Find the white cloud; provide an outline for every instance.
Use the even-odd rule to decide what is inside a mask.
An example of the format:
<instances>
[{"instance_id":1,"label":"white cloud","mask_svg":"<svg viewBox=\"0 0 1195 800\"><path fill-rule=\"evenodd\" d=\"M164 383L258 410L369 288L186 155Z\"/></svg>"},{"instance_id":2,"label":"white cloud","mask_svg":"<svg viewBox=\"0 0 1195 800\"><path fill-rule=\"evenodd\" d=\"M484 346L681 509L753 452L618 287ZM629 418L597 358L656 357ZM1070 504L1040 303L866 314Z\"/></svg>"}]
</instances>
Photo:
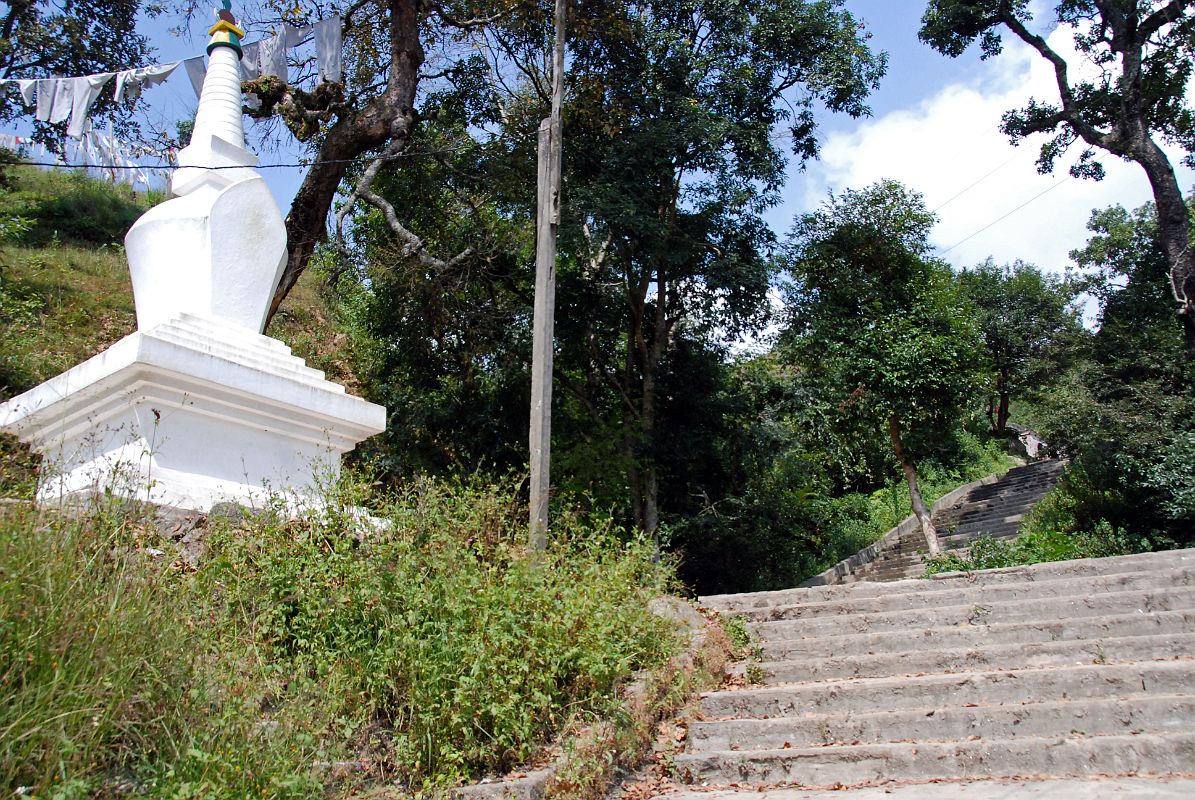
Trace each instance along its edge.
<instances>
[{"instance_id":1,"label":"white cloud","mask_svg":"<svg viewBox=\"0 0 1195 800\"><path fill-rule=\"evenodd\" d=\"M985 73L971 82L950 85L915 106L863 122L853 131L831 134L823 144L822 158L791 183L786 205L775 222L786 228L794 213L815 208L825 200L827 189L860 188L885 178L897 180L924 194L928 208L938 210L939 221L931 237L945 259L957 266L970 266L991 255L1000 264L1020 258L1052 271L1061 271L1069 264L1068 251L1083 245L1088 236L1085 226L1092 210L1118 203L1131 209L1153 198L1141 168L1108 156L1101 158L1108 175L1102 182L1070 179L1067 170L1081 149L1079 145L1057 162L1054 175L1037 175L1035 162L1043 137L1034 137L1013 148L997 128L1004 111L1023 106L1031 96L1043 102L1055 102L1058 96L1052 70L1033 50L1007 40L1004 54L985 63ZM1052 47L1073 58L1070 31L1059 28L1049 38ZM1180 185L1187 190L1195 180L1195 173L1180 167ZM1177 166L1180 154L1172 153L1172 160Z\"/></svg>"}]
</instances>

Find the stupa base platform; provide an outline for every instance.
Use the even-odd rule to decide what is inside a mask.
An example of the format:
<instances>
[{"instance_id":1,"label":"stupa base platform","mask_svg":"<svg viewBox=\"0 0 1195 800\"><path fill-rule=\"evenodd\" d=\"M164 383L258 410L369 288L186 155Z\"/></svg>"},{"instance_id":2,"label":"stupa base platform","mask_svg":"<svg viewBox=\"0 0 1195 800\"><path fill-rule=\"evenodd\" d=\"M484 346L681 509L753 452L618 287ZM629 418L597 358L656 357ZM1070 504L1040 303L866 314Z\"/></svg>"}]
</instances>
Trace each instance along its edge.
<instances>
[{"instance_id":1,"label":"stupa base platform","mask_svg":"<svg viewBox=\"0 0 1195 800\"><path fill-rule=\"evenodd\" d=\"M0 406L0 429L15 434L44 457L38 497L46 502L106 493L202 512L225 500L257 508L277 497L293 507L319 502L321 491L338 477L341 455L386 427L386 409L351 395L297 358L279 341L222 321L185 314L148 330L129 335L104 352Z\"/></svg>"}]
</instances>

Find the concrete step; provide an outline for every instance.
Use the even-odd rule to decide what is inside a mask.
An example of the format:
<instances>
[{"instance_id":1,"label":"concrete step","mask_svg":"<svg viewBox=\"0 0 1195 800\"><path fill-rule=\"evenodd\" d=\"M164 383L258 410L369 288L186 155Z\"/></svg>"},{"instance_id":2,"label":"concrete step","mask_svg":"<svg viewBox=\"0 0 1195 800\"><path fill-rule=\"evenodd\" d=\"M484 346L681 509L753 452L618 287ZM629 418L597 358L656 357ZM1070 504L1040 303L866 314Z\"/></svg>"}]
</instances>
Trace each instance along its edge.
<instances>
[{"instance_id":1,"label":"concrete step","mask_svg":"<svg viewBox=\"0 0 1195 800\"><path fill-rule=\"evenodd\" d=\"M861 783L871 781L985 778L996 776L1185 773L1195 764L1195 731L1185 733L1094 736L1034 737L945 742L927 742L783 749L762 751L722 751L675 756L674 771L686 783L730 784L739 783L824 785Z\"/></svg>"},{"instance_id":2,"label":"concrete step","mask_svg":"<svg viewBox=\"0 0 1195 800\"><path fill-rule=\"evenodd\" d=\"M1066 620L969 625L904 631L900 630L855 634L847 632L834 636L762 642L758 645L761 659L767 661L839 657L960 648L988 647L1007 644L1103 639L1129 636L1195 633L1195 610L1150 613L1131 613Z\"/></svg>"},{"instance_id":3,"label":"concrete step","mask_svg":"<svg viewBox=\"0 0 1195 800\"><path fill-rule=\"evenodd\" d=\"M1186 695L1195 687L1195 659L1118 665L1089 665L1006 671L995 671L875 678L791 684L765 688L717 691L702 695L700 708L705 719L794 717L806 714L845 714L874 712L878 703L887 710L956 707L972 704L983 706L1025 703L1027 698L1123 698L1147 695Z\"/></svg>"},{"instance_id":4,"label":"concrete step","mask_svg":"<svg viewBox=\"0 0 1195 800\"><path fill-rule=\"evenodd\" d=\"M791 604L829 601L901 593L948 590L963 585L972 586L1044 581L1062 578L1116 574L1131 572L1152 572L1158 569L1195 565L1195 548L1106 558L1054 562L969 573L949 573L936 575L924 580L911 580L888 584L878 584L863 582L753 593L707 596L699 598L700 604L708 608L729 613L778 604Z\"/></svg>"},{"instance_id":5,"label":"concrete step","mask_svg":"<svg viewBox=\"0 0 1195 800\"><path fill-rule=\"evenodd\" d=\"M986 780L936 780L932 783L918 782L886 783L848 788L840 784L824 789L805 788L763 789L759 788L717 789L707 787L700 790L673 792L666 795L669 800L820 800L1189 800L1195 796L1195 779L1166 777L1108 777L1084 778L1010 778Z\"/></svg>"},{"instance_id":6,"label":"concrete step","mask_svg":"<svg viewBox=\"0 0 1195 800\"><path fill-rule=\"evenodd\" d=\"M1195 733L1195 695L1112 699L1097 698L1078 702L1057 700L1021 705L880 711L872 713L811 715L776 719L750 719L690 723L688 731L688 752L695 753L722 751L776 750L840 744L870 744L909 741L928 742L965 741L976 735L985 739L1009 739L1025 737L1065 736L1077 731L1089 736L1140 733Z\"/></svg>"},{"instance_id":7,"label":"concrete step","mask_svg":"<svg viewBox=\"0 0 1195 800\"><path fill-rule=\"evenodd\" d=\"M1082 617L1195 609L1195 588L1180 587L1149 590L1114 591L1082 597L1070 596L1040 598L1032 597L982 602L977 600L939 607L848 614L840 617L813 617L750 623L749 629L762 640L769 641L841 634L845 632L865 633L895 630L934 628L958 625L993 624L1059 619L1074 620Z\"/></svg>"},{"instance_id":8,"label":"concrete step","mask_svg":"<svg viewBox=\"0 0 1195 800\"><path fill-rule=\"evenodd\" d=\"M883 677L924 673L952 673L982 670L1007 670L1085 664L1120 663L1190 657L1195 656L1195 633L1131 636L1083 641L1058 641L994 645L979 643L975 647L845 656L812 659L766 662L750 665L764 673L763 684L770 685L810 681L839 680L848 678Z\"/></svg>"},{"instance_id":9,"label":"concrete step","mask_svg":"<svg viewBox=\"0 0 1195 800\"><path fill-rule=\"evenodd\" d=\"M788 619L816 618L850 614L871 614L904 610L937 608L970 602L993 603L1024 599L1048 599L1064 597L1087 597L1117 592L1175 587L1195 588L1195 560L1191 565L1149 573L1125 573L1093 577L1061 578L1057 580L1025 584L961 585L945 591L914 592L802 604L778 605L738 612L746 621L757 622Z\"/></svg>"}]
</instances>

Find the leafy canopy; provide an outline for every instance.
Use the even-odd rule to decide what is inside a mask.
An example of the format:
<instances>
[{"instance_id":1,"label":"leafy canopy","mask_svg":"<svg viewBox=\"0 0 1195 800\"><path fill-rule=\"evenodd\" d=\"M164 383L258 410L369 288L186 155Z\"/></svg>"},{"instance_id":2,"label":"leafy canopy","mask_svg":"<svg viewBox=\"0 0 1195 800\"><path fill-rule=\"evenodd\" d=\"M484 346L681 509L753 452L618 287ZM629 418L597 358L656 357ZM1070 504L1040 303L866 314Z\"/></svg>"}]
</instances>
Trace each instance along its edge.
<instances>
[{"instance_id":1,"label":"leafy canopy","mask_svg":"<svg viewBox=\"0 0 1195 800\"><path fill-rule=\"evenodd\" d=\"M161 12L158 5L137 0L76 0L57 2L24 0L7 3L7 10L0 15L0 77L7 79L31 79L52 76L78 76L144 66L154 54L146 36L136 31L137 15L144 9L151 17ZM29 113L17 91L0 92L0 122L6 122ZM118 108L109 91L101 95L92 112L96 115L115 115L119 122L127 123L128 115ZM60 138L65 123L53 126L36 122L34 135L45 142Z\"/></svg>"},{"instance_id":2,"label":"leafy canopy","mask_svg":"<svg viewBox=\"0 0 1195 800\"><path fill-rule=\"evenodd\" d=\"M818 210L799 218L792 232L787 263L794 279L788 296L790 324L784 338L831 425L859 436L873 436L894 417L908 434L905 447L916 458L933 450L956 427L965 403L974 393L979 377L980 345L971 310L960 295L950 269L928 256L928 232L933 220L921 196L890 180L833 196Z\"/></svg>"},{"instance_id":3,"label":"leafy canopy","mask_svg":"<svg viewBox=\"0 0 1195 800\"><path fill-rule=\"evenodd\" d=\"M1012 395L1024 396L1046 386L1059 376L1072 356L1081 328L1077 309L1073 304L1076 286L1059 277L1045 274L1033 266L1020 261L1002 268L990 260L958 275L964 293L974 305L985 350L992 369L992 393L1003 397L1002 410L1007 413L1007 398Z\"/></svg>"}]
</instances>

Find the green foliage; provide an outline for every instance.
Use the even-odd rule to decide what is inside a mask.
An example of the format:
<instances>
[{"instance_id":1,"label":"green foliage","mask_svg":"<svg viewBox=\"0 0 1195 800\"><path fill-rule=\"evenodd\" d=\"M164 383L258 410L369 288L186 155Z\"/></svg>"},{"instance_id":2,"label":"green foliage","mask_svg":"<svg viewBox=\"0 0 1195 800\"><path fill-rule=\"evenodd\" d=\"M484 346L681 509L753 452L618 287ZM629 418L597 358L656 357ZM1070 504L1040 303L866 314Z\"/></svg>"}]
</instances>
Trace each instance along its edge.
<instances>
[{"instance_id":1,"label":"green foliage","mask_svg":"<svg viewBox=\"0 0 1195 800\"><path fill-rule=\"evenodd\" d=\"M384 745L388 767L412 787L515 766L574 714L601 709L620 678L669 654L673 643L665 624L644 610L651 593L663 590L665 573L652 566L649 549L639 544L621 545L609 529L561 520L555 545L539 560L523 556L522 512L501 490L485 485L453 487L419 480L383 511L389 526L359 543L339 519L265 527L254 538L231 532L212 540L213 561L197 575L201 585L230 617L229 641L254 630L274 682L323 687L327 713L356 729L383 721L389 732Z\"/></svg>"},{"instance_id":2,"label":"green foliage","mask_svg":"<svg viewBox=\"0 0 1195 800\"><path fill-rule=\"evenodd\" d=\"M746 618L740 615L729 615L722 618L723 626L732 644L736 651L744 651L750 647L754 640L750 630L748 627Z\"/></svg>"},{"instance_id":3,"label":"green foliage","mask_svg":"<svg viewBox=\"0 0 1195 800\"><path fill-rule=\"evenodd\" d=\"M680 576L700 594L778 589L792 586L871 544L910 513L910 499L882 451L874 470L863 479L844 480L837 464L849 457L833 450L845 439L827 437L823 418L810 414L809 387L802 382L803 375L774 352L736 364L722 390L722 428L689 421L688 430L710 430L714 458L688 480L691 516L669 518L665 542L681 554ZM932 457L919 464L924 494L929 503L963 483L1006 470L1012 465L1002 440L955 430L939 441ZM682 507L683 498L675 498L672 507Z\"/></svg>"},{"instance_id":4,"label":"green foliage","mask_svg":"<svg viewBox=\"0 0 1195 800\"><path fill-rule=\"evenodd\" d=\"M521 550L525 513L504 490L478 480L464 485L419 481L394 498L365 497L357 486L327 509L288 523L269 513L237 525L212 520L197 568L133 506L104 501L73 516L9 505L0 508L0 605L0 791L12 794L20 785L36 796L95 796L134 792L152 797L312 797L338 781L317 764L365 760L370 766L357 780L385 779L415 792L518 764L567 724L614 707L617 687L633 671L662 663L679 645L670 624L648 612L647 601L670 585L669 573L642 543L624 541L602 520L558 519L559 538L545 555L528 559ZM364 540L359 513L339 505L351 499L382 507Z\"/></svg>"},{"instance_id":5,"label":"green foliage","mask_svg":"<svg viewBox=\"0 0 1195 800\"><path fill-rule=\"evenodd\" d=\"M674 547L700 546L683 528L685 519L722 500L729 486L719 450L733 412L724 391L726 343L766 323L774 239L761 215L778 200L788 157L773 134L784 130L798 160L817 153L817 107L858 116L866 112L865 99L884 71L885 58L872 53L854 17L837 2L771 1L750 8L733 3L583 4L570 11L570 54L565 109L564 188L557 268L553 483L645 529L672 525ZM368 395L388 405L398 423L375 445L378 462L396 473L472 468L477 464L515 467L525 460L528 402L536 126L546 111L542 89L542 25L551 18L532 7L509 10L490 30L504 44L500 61L516 60L527 82L496 93L485 58L470 58L425 96L422 121L402 161L382 171L374 187L394 205L418 247L374 211L355 215L349 250L365 268L343 268L339 283Z\"/></svg>"},{"instance_id":6,"label":"green foliage","mask_svg":"<svg viewBox=\"0 0 1195 800\"><path fill-rule=\"evenodd\" d=\"M1123 555L1141 551L1140 545L1130 537L1105 522L1091 532L1069 534L1059 531L1044 530L1024 533L1013 540L1002 540L984 536L972 541L965 556L953 551L926 560L926 576L949 572L974 571L1065 560Z\"/></svg>"},{"instance_id":7,"label":"green foliage","mask_svg":"<svg viewBox=\"0 0 1195 800\"><path fill-rule=\"evenodd\" d=\"M1002 431L1009 416L1011 399L1015 396L1037 396L1060 376L1075 356L1077 339L1083 334L1078 311L1073 302L1077 287L1061 279L1043 273L1031 265L1018 262L1010 266L998 267L990 260L958 275L963 291L975 308L985 351L991 365L989 415L993 431Z\"/></svg>"},{"instance_id":8,"label":"green foliage","mask_svg":"<svg viewBox=\"0 0 1195 800\"><path fill-rule=\"evenodd\" d=\"M1190 487L1195 468L1195 449L1191 445L1195 424L1195 375L1183 356L1182 328L1170 313L1165 258L1159 243L1153 207L1147 206L1130 213L1118 207L1095 212L1089 225L1094 234L1086 247L1071 255L1089 271L1089 286L1101 303L1100 327L1087 348L1087 358L1040 402L1039 410L1046 439L1073 459L1061 485L1069 500L1073 520L1064 531L1092 531L1101 523L1146 539L1154 548L1192 542Z\"/></svg>"},{"instance_id":9,"label":"green foliage","mask_svg":"<svg viewBox=\"0 0 1195 800\"><path fill-rule=\"evenodd\" d=\"M81 171L42 170L28 166L8 168L9 186L0 191L0 218L18 216L28 224L19 240L28 246L45 246L50 244L101 245L120 245L126 233L139 216L161 197L155 194L135 194L130 188L91 178Z\"/></svg>"},{"instance_id":10,"label":"green foliage","mask_svg":"<svg viewBox=\"0 0 1195 800\"><path fill-rule=\"evenodd\" d=\"M418 157L380 175L375 188L406 213L404 223L425 242L426 252L465 256L435 265L395 240L379 213L358 214L351 244L365 266L355 269L344 267L334 283L342 298L342 315L351 336L355 371L362 377L369 398L386 405L400 422L367 446L376 463L399 475L450 468L468 471L480 463L501 470L524 464L528 425L531 298L533 272L526 267L535 252L527 205L492 201L493 187L509 189L511 179L494 162L504 145L473 145L464 132L465 121L446 110L434 122L421 127L412 139L414 148L446 152L437 158Z\"/></svg>"},{"instance_id":11,"label":"green foliage","mask_svg":"<svg viewBox=\"0 0 1195 800\"><path fill-rule=\"evenodd\" d=\"M797 220L789 244L788 265L794 279L787 296L790 318L781 346L798 367L822 418L837 437L876 449L891 424L902 432L902 446L913 462L932 455L936 447L959 425L965 405L975 394L980 381L980 343L972 314L948 267L928 259L927 235L932 219L920 196L889 180L865 189L831 197L822 208Z\"/></svg>"},{"instance_id":12,"label":"green foliage","mask_svg":"<svg viewBox=\"0 0 1195 800\"><path fill-rule=\"evenodd\" d=\"M41 461L40 457L32 453L29 446L22 444L14 435L0 433L0 497L31 500L35 495L38 479L38 471Z\"/></svg>"},{"instance_id":13,"label":"green foliage","mask_svg":"<svg viewBox=\"0 0 1195 800\"><path fill-rule=\"evenodd\" d=\"M86 797L141 793L156 797L246 796L306 798L319 785L306 776L314 751L293 741L268 740L252 735L258 716L229 698L216 676L202 667L192 630L200 619L187 615L186 594L178 592L177 577L152 558L136 510L103 502L78 517L36 512L25 506L5 506L0 517L0 695L0 788L39 797Z\"/></svg>"}]
</instances>

